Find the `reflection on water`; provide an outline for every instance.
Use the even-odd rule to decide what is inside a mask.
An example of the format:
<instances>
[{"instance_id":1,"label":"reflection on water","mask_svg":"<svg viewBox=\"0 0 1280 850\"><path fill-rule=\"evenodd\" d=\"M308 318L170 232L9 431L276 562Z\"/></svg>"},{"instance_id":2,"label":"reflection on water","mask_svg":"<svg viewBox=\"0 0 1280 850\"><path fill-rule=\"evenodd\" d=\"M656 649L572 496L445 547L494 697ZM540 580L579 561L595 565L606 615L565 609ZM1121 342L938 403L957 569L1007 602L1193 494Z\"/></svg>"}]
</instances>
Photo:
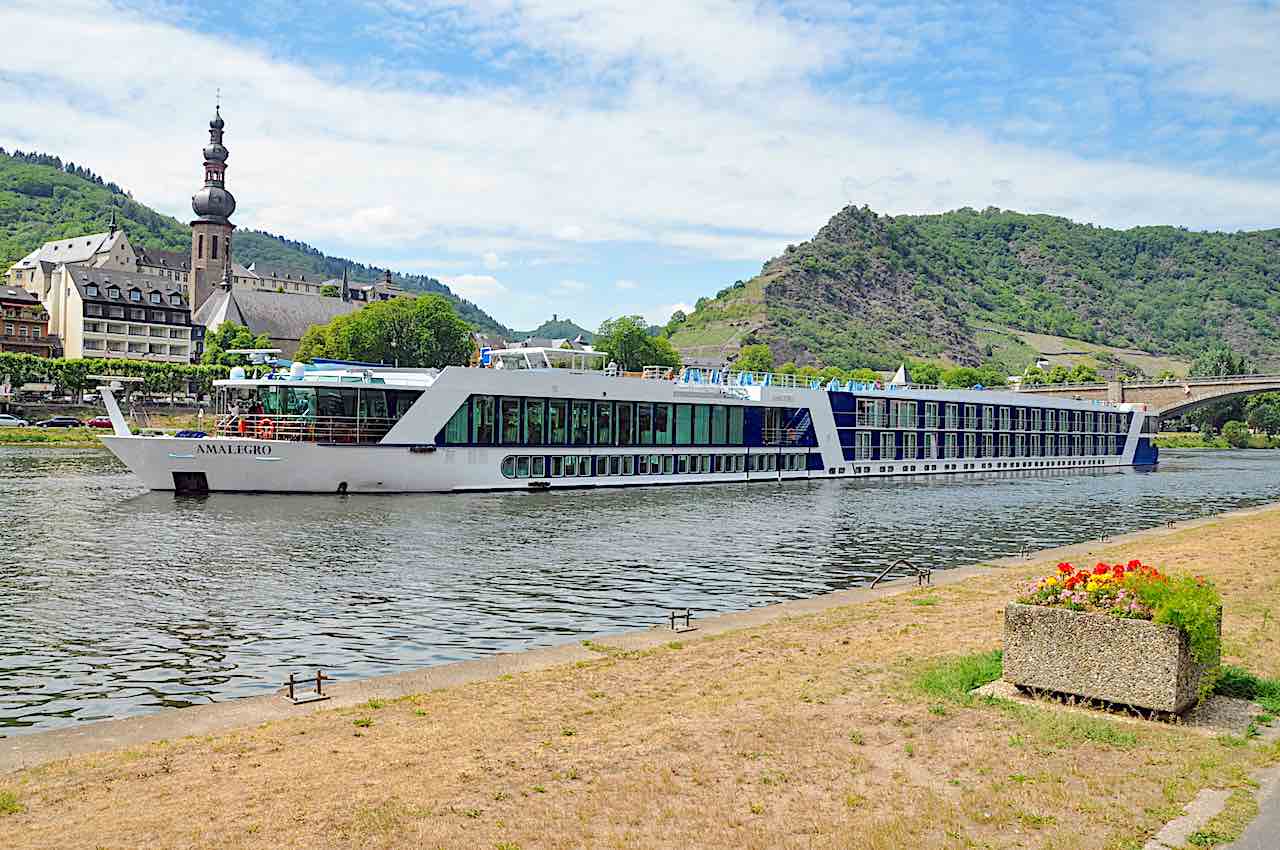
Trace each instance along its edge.
<instances>
[{"instance_id":1,"label":"reflection on water","mask_svg":"<svg viewBox=\"0 0 1280 850\"><path fill-rule=\"evenodd\" d=\"M1280 458L1271 452L1163 453L1159 471L900 482L834 482L676 487L562 494L530 493L459 496L210 496L199 500L149 493L107 453L95 450L0 448L0 729L9 734L256 693L277 688L288 672L321 667L343 678L366 676L657 623L672 606L722 612L859 585L900 556L940 569L1017 551L1025 542L1038 549L1280 498Z\"/></svg>"}]
</instances>

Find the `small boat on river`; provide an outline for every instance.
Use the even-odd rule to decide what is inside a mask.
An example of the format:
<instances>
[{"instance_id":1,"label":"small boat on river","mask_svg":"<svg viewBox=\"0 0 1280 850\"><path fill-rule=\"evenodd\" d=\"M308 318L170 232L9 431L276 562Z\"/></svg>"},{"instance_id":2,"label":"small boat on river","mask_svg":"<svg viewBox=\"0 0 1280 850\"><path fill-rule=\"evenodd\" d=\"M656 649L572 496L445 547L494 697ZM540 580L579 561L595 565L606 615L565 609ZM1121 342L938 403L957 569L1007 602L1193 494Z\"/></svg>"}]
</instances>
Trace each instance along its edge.
<instances>
[{"instance_id":1,"label":"small boat on river","mask_svg":"<svg viewBox=\"0 0 1280 850\"><path fill-rule=\"evenodd\" d=\"M210 432L134 436L109 385L102 394L114 427L104 443L151 489L186 492L385 493L534 490L765 481L1084 470L1153 465L1159 460L1153 440L1158 420L1140 405L1052 397L999 389L948 389L893 382L821 381L797 376L694 368L618 373L599 352L515 347L492 352L493 368L412 369L330 362L298 363L253 377L235 369L230 379L215 382L215 425Z\"/></svg>"}]
</instances>

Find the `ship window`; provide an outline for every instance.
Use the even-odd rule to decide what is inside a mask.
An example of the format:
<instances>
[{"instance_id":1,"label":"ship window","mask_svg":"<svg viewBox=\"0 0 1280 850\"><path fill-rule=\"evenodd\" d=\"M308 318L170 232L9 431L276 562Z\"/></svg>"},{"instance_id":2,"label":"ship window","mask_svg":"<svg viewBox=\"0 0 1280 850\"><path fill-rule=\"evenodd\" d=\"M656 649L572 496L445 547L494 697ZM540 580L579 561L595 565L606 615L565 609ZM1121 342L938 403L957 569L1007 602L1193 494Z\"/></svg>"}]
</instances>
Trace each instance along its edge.
<instances>
[{"instance_id":1,"label":"ship window","mask_svg":"<svg viewBox=\"0 0 1280 850\"><path fill-rule=\"evenodd\" d=\"M734 458L734 471L741 473L745 471L746 461L746 455L736 455Z\"/></svg>"},{"instance_id":2,"label":"ship window","mask_svg":"<svg viewBox=\"0 0 1280 850\"><path fill-rule=\"evenodd\" d=\"M674 416L671 404L654 404L654 428L656 445L673 445Z\"/></svg>"},{"instance_id":3,"label":"ship window","mask_svg":"<svg viewBox=\"0 0 1280 850\"><path fill-rule=\"evenodd\" d=\"M608 458L609 474L616 475L620 474L621 466L621 461L619 456L612 456Z\"/></svg>"},{"instance_id":4,"label":"ship window","mask_svg":"<svg viewBox=\"0 0 1280 850\"><path fill-rule=\"evenodd\" d=\"M653 409L651 404L642 403L637 406L636 418L637 422L637 444L646 446L653 445Z\"/></svg>"},{"instance_id":5,"label":"ship window","mask_svg":"<svg viewBox=\"0 0 1280 850\"><path fill-rule=\"evenodd\" d=\"M503 459L501 466L501 470L504 477L509 478L515 478L515 458L511 456L508 456Z\"/></svg>"},{"instance_id":6,"label":"ship window","mask_svg":"<svg viewBox=\"0 0 1280 850\"><path fill-rule=\"evenodd\" d=\"M526 456L517 457L516 466L516 478L528 478L530 473L530 458Z\"/></svg>"},{"instance_id":7,"label":"ship window","mask_svg":"<svg viewBox=\"0 0 1280 850\"><path fill-rule=\"evenodd\" d=\"M678 469L680 474L685 474L689 472L689 456L682 454L678 456Z\"/></svg>"},{"instance_id":8,"label":"ship window","mask_svg":"<svg viewBox=\"0 0 1280 850\"><path fill-rule=\"evenodd\" d=\"M690 445L692 436L692 409L690 405L684 404L676 405L675 429L676 445Z\"/></svg>"},{"instance_id":9,"label":"ship window","mask_svg":"<svg viewBox=\"0 0 1280 850\"><path fill-rule=\"evenodd\" d=\"M504 445L515 445L521 442L520 437L521 433L520 424L520 400L515 398L501 398L500 403L500 415L502 424L501 433L501 440Z\"/></svg>"},{"instance_id":10,"label":"ship window","mask_svg":"<svg viewBox=\"0 0 1280 850\"><path fill-rule=\"evenodd\" d=\"M907 460L913 460L917 459L917 434L913 432L904 434L903 449L903 458Z\"/></svg>"},{"instance_id":11,"label":"ship window","mask_svg":"<svg viewBox=\"0 0 1280 850\"><path fill-rule=\"evenodd\" d=\"M387 419L389 414L385 390L360 390L359 397L360 414L362 418ZM354 415L353 411L345 415ZM343 392L354 392L349 389Z\"/></svg>"},{"instance_id":12,"label":"ship window","mask_svg":"<svg viewBox=\"0 0 1280 850\"><path fill-rule=\"evenodd\" d=\"M662 456L662 469L664 474L673 474L675 466L675 459L673 455L668 454Z\"/></svg>"},{"instance_id":13,"label":"ship window","mask_svg":"<svg viewBox=\"0 0 1280 850\"><path fill-rule=\"evenodd\" d=\"M707 445L710 441L710 406L706 405L696 405L694 408L693 439L694 445Z\"/></svg>"},{"instance_id":14,"label":"ship window","mask_svg":"<svg viewBox=\"0 0 1280 850\"><path fill-rule=\"evenodd\" d=\"M446 424L444 441L448 445L465 445L468 441L468 429L469 421L467 404L462 404Z\"/></svg>"},{"instance_id":15,"label":"ship window","mask_svg":"<svg viewBox=\"0 0 1280 850\"><path fill-rule=\"evenodd\" d=\"M636 457L636 475L647 475L649 468L647 455L640 455Z\"/></svg>"},{"instance_id":16,"label":"ship window","mask_svg":"<svg viewBox=\"0 0 1280 850\"><path fill-rule=\"evenodd\" d=\"M577 474L577 456L569 455L564 457L564 475L567 477L575 477Z\"/></svg>"},{"instance_id":17,"label":"ship window","mask_svg":"<svg viewBox=\"0 0 1280 850\"><path fill-rule=\"evenodd\" d=\"M724 445L728 443L727 424L727 418L728 408L718 405L711 408L711 443L714 445Z\"/></svg>"},{"instance_id":18,"label":"ship window","mask_svg":"<svg viewBox=\"0 0 1280 850\"><path fill-rule=\"evenodd\" d=\"M561 477L563 474L563 457L559 456L552 456L550 459L550 471L551 477Z\"/></svg>"},{"instance_id":19,"label":"ship window","mask_svg":"<svg viewBox=\"0 0 1280 850\"><path fill-rule=\"evenodd\" d=\"M536 445L544 443L544 422L545 402L541 399L525 401L524 443L528 445Z\"/></svg>"},{"instance_id":20,"label":"ship window","mask_svg":"<svg viewBox=\"0 0 1280 850\"><path fill-rule=\"evenodd\" d=\"M356 414L356 390L352 389L324 388L317 388L317 410L319 415L328 417L354 419Z\"/></svg>"},{"instance_id":21,"label":"ship window","mask_svg":"<svg viewBox=\"0 0 1280 850\"><path fill-rule=\"evenodd\" d=\"M536 456L532 458L531 467L531 473L532 477L541 478L546 476L546 460L545 456Z\"/></svg>"},{"instance_id":22,"label":"ship window","mask_svg":"<svg viewBox=\"0 0 1280 850\"><path fill-rule=\"evenodd\" d=\"M596 424L595 445L609 445L613 444L612 435L612 418L613 404L609 402L596 402L595 406Z\"/></svg>"},{"instance_id":23,"label":"ship window","mask_svg":"<svg viewBox=\"0 0 1280 850\"><path fill-rule=\"evenodd\" d=\"M553 445L564 445L567 441L568 402L564 400L551 400L549 404L549 424L550 436L548 442Z\"/></svg>"},{"instance_id":24,"label":"ship window","mask_svg":"<svg viewBox=\"0 0 1280 850\"><path fill-rule=\"evenodd\" d=\"M622 475L631 475L635 474L635 457L632 455L626 455L622 457Z\"/></svg>"},{"instance_id":25,"label":"ship window","mask_svg":"<svg viewBox=\"0 0 1280 850\"><path fill-rule=\"evenodd\" d=\"M616 404L615 423L616 438L619 445L627 446L635 444L635 404L628 402L620 402Z\"/></svg>"},{"instance_id":26,"label":"ship window","mask_svg":"<svg viewBox=\"0 0 1280 850\"><path fill-rule=\"evenodd\" d=\"M579 476L591 476L593 473L593 460L591 456L579 456L578 472Z\"/></svg>"},{"instance_id":27,"label":"ship window","mask_svg":"<svg viewBox=\"0 0 1280 850\"><path fill-rule=\"evenodd\" d=\"M571 437L573 445L590 445L591 427L591 403L587 401L572 401L571 406Z\"/></svg>"},{"instance_id":28,"label":"ship window","mask_svg":"<svg viewBox=\"0 0 1280 850\"><path fill-rule=\"evenodd\" d=\"M489 445L495 441L494 400L493 396L476 396L473 400L472 431L472 440L473 444Z\"/></svg>"},{"instance_id":29,"label":"ship window","mask_svg":"<svg viewBox=\"0 0 1280 850\"><path fill-rule=\"evenodd\" d=\"M309 419L314 417L316 408L315 390L311 388L287 387L285 401L285 411L287 415L300 416Z\"/></svg>"},{"instance_id":30,"label":"ship window","mask_svg":"<svg viewBox=\"0 0 1280 850\"><path fill-rule=\"evenodd\" d=\"M744 408L739 406L735 406L728 409L728 444L740 446L744 444Z\"/></svg>"}]
</instances>

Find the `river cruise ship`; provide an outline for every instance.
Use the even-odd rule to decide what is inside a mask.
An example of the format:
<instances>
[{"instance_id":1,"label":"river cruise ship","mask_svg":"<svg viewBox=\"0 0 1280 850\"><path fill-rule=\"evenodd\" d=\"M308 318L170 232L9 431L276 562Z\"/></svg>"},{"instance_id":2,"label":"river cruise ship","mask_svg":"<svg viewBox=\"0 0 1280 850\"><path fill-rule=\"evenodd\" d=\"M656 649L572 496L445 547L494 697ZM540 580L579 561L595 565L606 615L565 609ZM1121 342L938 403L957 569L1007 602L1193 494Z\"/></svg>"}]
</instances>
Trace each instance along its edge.
<instances>
[{"instance_id":1,"label":"river cruise ship","mask_svg":"<svg viewBox=\"0 0 1280 850\"><path fill-rule=\"evenodd\" d=\"M900 383L824 382L793 376L700 369L647 369L642 373L617 373L599 353L519 347L493 352L491 368L402 369L334 363L300 364L251 378L241 368L215 386L215 415L209 432L134 436L109 386L102 393L114 426L105 444L151 489L185 492L382 493L529 490L814 479L1088 470L1156 464L1156 419L1141 406L1043 396L1009 390L932 388Z\"/></svg>"}]
</instances>

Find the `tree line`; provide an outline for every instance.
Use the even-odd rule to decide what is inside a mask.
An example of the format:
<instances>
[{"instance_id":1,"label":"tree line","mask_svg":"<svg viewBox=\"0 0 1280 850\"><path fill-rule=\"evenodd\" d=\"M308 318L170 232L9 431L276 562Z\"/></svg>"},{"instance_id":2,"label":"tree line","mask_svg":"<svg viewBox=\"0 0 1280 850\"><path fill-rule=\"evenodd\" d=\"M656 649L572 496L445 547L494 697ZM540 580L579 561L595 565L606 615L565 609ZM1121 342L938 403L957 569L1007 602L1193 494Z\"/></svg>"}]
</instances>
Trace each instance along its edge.
<instances>
[{"instance_id":1,"label":"tree line","mask_svg":"<svg viewBox=\"0 0 1280 850\"><path fill-rule=\"evenodd\" d=\"M229 368L221 365L190 364L149 362L119 358L46 358L28 354L5 352L0 354L0 381L8 382L15 391L27 383L51 383L57 392L77 395L101 383L90 379L89 375L105 375L135 377L144 379L137 389L148 394L174 394L191 389L202 395L211 392L213 381L228 377Z\"/></svg>"}]
</instances>

